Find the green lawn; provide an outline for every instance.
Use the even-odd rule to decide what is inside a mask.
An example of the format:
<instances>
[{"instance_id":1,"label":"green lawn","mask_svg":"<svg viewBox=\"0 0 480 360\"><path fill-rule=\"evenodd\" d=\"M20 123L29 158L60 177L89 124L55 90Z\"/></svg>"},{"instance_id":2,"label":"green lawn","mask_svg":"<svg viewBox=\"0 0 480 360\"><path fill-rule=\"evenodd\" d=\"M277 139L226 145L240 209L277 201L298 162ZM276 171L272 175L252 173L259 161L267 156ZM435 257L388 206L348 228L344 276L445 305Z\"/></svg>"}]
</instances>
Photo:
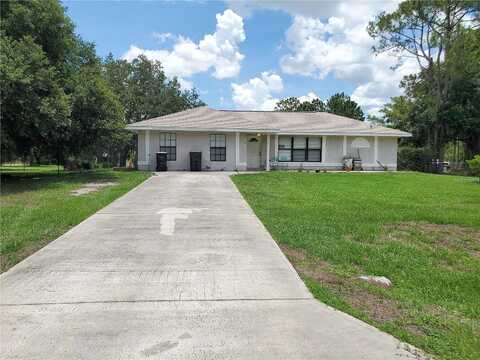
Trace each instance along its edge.
<instances>
[{"instance_id":1,"label":"green lawn","mask_svg":"<svg viewBox=\"0 0 480 360\"><path fill-rule=\"evenodd\" d=\"M41 165L33 166L18 164L13 164L9 165L4 165L0 166L0 171L3 175L19 177L33 177L37 175L57 174L58 172L65 173L67 172L63 170L63 166L58 167L55 165Z\"/></svg>"},{"instance_id":2,"label":"green lawn","mask_svg":"<svg viewBox=\"0 0 480 360\"><path fill-rule=\"evenodd\" d=\"M480 186L473 178L412 173L313 173L271 172L233 176L233 181L294 265L316 298L330 305L364 320L397 337L443 359L480 359ZM356 278L362 274L385 276L392 280L394 286L386 289L367 284Z\"/></svg>"},{"instance_id":3,"label":"green lawn","mask_svg":"<svg viewBox=\"0 0 480 360\"><path fill-rule=\"evenodd\" d=\"M0 225L1 229L1 245L0 249L1 265L1 271L4 271L39 249L114 200L132 189L150 176L149 172L128 171L97 170L79 173L60 172L60 176L56 176L56 167L48 166L28 168L26 172L5 171L2 166L1 207ZM72 196L71 191L82 187L83 184L92 182L113 182L117 185L102 188L98 191L86 195Z\"/></svg>"}]
</instances>

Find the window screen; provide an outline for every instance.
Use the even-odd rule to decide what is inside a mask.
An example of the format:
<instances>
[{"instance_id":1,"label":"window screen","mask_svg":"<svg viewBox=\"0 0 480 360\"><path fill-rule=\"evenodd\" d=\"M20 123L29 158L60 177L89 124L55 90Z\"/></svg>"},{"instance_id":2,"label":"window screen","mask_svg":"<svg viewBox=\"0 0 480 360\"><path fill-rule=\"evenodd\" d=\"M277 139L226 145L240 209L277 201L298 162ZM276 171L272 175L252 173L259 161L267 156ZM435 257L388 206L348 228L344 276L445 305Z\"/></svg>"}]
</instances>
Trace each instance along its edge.
<instances>
[{"instance_id":1,"label":"window screen","mask_svg":"<svg viewBox=\"0 0 480 360\"><path fill-rule=\"evenodd\" d=\"M295 136L291 137L285 136L280 136L278 144L278 161L291 162L321 162L321 150L322 141L321 137L315 137Z\"/></svg>"},{"instance_id":2,"label":"window screen","mask_svg":"<svg viewBox=\"0 0 480 360\"><path fill-rule=\"evenodd\" d=\"M166 152L167 154L167 161L176 161L176 134L174 133L160 133L160 140L159 138L160 147L159 151L162 152Z\"/></svg>"},{"instance_id":3,"label":"window screen","mask_svg":"<svg viewBox=\"0 0 480 360\"><path fill-rule=\"evenodd\" d=\"M213 161L226 161L226 136L222 134L211 134L210 137L210 160Z\"/></svg>"}]
</instances>

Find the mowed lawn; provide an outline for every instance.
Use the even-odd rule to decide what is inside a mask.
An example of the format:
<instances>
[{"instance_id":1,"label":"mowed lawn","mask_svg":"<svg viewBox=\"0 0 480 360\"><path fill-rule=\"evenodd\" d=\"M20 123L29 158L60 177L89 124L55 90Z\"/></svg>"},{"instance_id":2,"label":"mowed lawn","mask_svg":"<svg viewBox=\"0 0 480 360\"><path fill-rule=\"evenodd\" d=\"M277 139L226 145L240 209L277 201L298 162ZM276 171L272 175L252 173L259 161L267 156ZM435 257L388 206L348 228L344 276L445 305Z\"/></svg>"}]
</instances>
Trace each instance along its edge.
<instances>
[{"instance_id":1,"label":"mowed lawn","mask_svg":"<svg viewBox=\"0 0 480 360\"><path fill-rule=\"evenodd\" d=\"M2 272L6 270L59 236L114 200L127 192L148 178L152 174L147 172L129 171L96 170L78 173L61 172L59 176L56 175L57 169L53 166L24 168L2 167L2 173L1 194L0 198L1 208L0 224L1 228L1 240L0 255ZM73 196L70 191L84 187L85 183L106 183L104 182L116 183L116 185L104 187L95 192L78 196Z\"/></svg>"},{"instance_id":2,"label":"mowed lawn","mask_svg":"<svg viewBox=\"0 0 480 360\"><path fill-rule=\"evenodd\" d=\"M480 359L480 184L474 178L413 173L316 173L270 172L271 173L235 175L232 179L251 206L294 265L316 298L332 306L370 323L385 331L442 359ZM383 288L358 280L358 275L387 276L394 283L392 288Z\"/></svg>"}]
</instances>

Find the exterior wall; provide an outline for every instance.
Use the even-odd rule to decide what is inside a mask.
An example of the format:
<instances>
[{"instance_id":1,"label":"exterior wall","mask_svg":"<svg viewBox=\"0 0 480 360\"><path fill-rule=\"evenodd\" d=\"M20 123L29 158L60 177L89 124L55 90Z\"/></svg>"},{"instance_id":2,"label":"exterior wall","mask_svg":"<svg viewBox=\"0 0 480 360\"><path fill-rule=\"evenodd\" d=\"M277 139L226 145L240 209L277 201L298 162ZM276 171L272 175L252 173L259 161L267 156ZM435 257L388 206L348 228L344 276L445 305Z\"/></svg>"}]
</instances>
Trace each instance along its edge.
<instances>
[{"instance_id":1,"label":"exterior wall","mask_svg":"<svg viewBox=\"0 0 480 360\"><path fill-rule=\"evenodd\" d=\"M198 132L176 132L176 161L167 161L168 170L190 170L190 165L189 152L202 152L202 170L233 170L236 168L235 163L236 137L235 133L225 133L226 137L226 161L210 161L210 152L209 137L210 133ZM139 157L139 169L144 170L156 170L156 154L160 149L159 138L160 131L150 131L148 137L144 130L139 133L139 143L138 147ZM149 138L149 154L145 154L145 144L146 138ZM240 139L240 148L242 148L242 139ZM245 160L246 156L244 153L243 157ZM214 134L221 134L219 131ZM246 149L246 139L244 146ZM242 151L238 154L241 155Z\"/></svg>"},{"instance_id":2,"label":"exterior wall","mask_svg":"<svg viewBox=\"0 0 480 360\"><path fill-rule=\"evenodd\" d=\"M168 170L189 170L189 152L202 152L202 170L222 170L229 171L236 170L236 133L226 133L226 161L210 161L209 132L176 132L177 146L177 160L167 162ZM310 169L341 170L343 166L343 159L344 155L357 156L357 149L352 147L352 142L359 137L346 137L346 143L344 136L327 136L322 143L322 162L279 162L271 168L288 169ZM375 137L361 137L369 143L369 148L360 149L360 155L364 170L383 170L382 166L378 164L377 159L383 166L387 166L389 170L396 170L397 164L397 137L377 137L377 152L375 152ZM159 149L159 131L149 131L148 137L145 131L139 131L138 136L138 167L142 170L156 170L156 153ZM239 138L239 159L238 170L246 170L247 162L247 144L249 137L256 134L250 134L240 133ZM262 135L260 139L261 159L261 168L265 168L266 152L266 135ZM275 147L276 143L274 133L270 137L270 160L275 160ZM146 153L146 142L149 138L149 154Z\"/></svg>"},{"instance_id":3,"label":"exterior wall","mask_svg":"<svg viewBox=\"0 0 480 360\"><path fill-rule=\"evenodd\" d=\"M146 132L144 131L142 131L138 133L138 141L137 145L138 157L139 167L145 165L142 163L146 162L145 143Z\"/></svg>"},{"instance_id":4,"label":"exterior wall","mask_svg":"<svg viewBox=\"0 0 480 360\"><path fill-rule=\"evenodd\" d=\"M343 158L345 155L352 156L359 156L362 160L362 166L364 170L383 170L383 167L375 161L377 160L389 170L396 170L397 166L397 137L377 137L377 156L375 159L375 137L355 137L333 136L327 136L323 142L322 153L323 162L279 162L277 166L280 169L311 169L334 170L339 170L343 169ZM368 141L370 148L357 149L352 147L352 143L356 138L361 138Z\"/></svg>"},{"instance_id":5,"label":"exterior wall","mask_svg":"<svg viewBox=\"0 0 480 360\"><path fill-rule=\"evenodd\" d=\"M325 141L326 145L326 149L321 149L324 153L325 164L326 163L333 167L338 166L343 166L343 137L339 136L327 136Z\"/></svg>"},{"instance_id":6,"label":"exterior wall","mask_svg":"<svg viewBox=\"0 0 480 360\"><path fill-rule=\"evenodd\" d=\"M379 137L378 140L378 159L383 165L388 167L388 169L395 170L397 169L397 162L398 142L398 138L386 137L383 138Z\"/></svg>"},{"instance_id":7,"label":"exterior wall","mask_svg":"<svg viewBox=\"0 0 480 360\"><path fill-rule=\"evenodd\" d=\"M248 138L247 134L242 133L240 134L239 135L240 139L239 144L239 169L237 170L246 170L247 166L247 146Z\"/></svg>"}]
</instances>

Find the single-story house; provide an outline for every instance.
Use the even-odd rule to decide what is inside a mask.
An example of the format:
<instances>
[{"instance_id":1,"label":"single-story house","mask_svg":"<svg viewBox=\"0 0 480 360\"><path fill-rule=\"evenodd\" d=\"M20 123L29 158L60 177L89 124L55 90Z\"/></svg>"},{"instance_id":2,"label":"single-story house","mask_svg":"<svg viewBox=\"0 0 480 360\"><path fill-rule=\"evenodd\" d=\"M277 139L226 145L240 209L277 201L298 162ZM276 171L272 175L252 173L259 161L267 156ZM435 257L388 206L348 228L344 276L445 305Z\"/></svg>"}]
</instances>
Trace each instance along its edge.
<instances>
[{"instance_id":1,"label":"single-story house","mask_svg":"<svg viewBox=\"0 0 480 360\"><path fill-rule=\"evenodd\" d=\"M168 170L190 170L190 152L201 152L201 170L269 170L275 167L286 169L323 169L334 170L343 168L343 159L349 156L361 158L363 170L382 170L386 168L394 171L397 167L397 146L398 138L412 135L399 130L379 126L345 117L323 112L292 112L217 110L205 107L200 107L130 124L126 128L138 134L138 168L142 170L156 170L156 152L166 152Z\"/></svg>"}]
</instances>

